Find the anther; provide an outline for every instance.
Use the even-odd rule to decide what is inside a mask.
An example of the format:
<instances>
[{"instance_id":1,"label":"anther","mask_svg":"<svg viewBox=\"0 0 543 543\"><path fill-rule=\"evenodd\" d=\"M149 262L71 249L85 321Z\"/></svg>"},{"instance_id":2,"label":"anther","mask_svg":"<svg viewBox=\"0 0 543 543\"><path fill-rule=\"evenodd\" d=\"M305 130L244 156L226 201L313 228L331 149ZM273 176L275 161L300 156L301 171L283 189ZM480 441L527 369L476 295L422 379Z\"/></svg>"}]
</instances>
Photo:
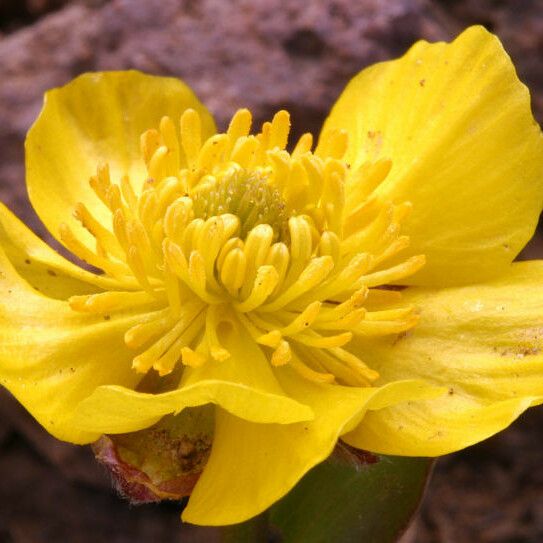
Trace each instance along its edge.
<instances>
[{"instance_id":1,"label":"anther","mask_svg":"<svg viewBox=\"0 0 543 543\"><path fill-rule=\"evenodd\" d=\"M181 141L188 167L191 168L195 168L202 143L201 138L201 122L199 114L194 109L188 109L183 112L180 121L180 127Z\"/></svg>"}]
</instances>

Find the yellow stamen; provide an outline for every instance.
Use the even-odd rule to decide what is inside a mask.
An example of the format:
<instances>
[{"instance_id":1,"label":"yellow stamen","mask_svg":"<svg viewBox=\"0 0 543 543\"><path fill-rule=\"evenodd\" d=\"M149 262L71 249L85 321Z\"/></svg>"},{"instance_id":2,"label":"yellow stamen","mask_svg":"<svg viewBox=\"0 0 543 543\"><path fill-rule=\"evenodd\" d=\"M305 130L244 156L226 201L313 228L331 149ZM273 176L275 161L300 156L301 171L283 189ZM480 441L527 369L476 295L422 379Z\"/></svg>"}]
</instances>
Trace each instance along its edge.
<instances>
[{"instance_id":1,"label":"yellow stamen","mask_svg":"<svg viewBox=\"0 0 543 543\"><path fill-rule=\"evenodd\" d=\"M424 255L419 255L410 258L402 263L390 268L367 275L361 276L358 280L357 285L371 287L379 285L391 283L409 275L413 274L424 266L425 262L425 258Z\"/></svg>"},{"instance_id":2,"label":"yellow stamen","mask_svg":"<svg viewBox=\"0 0 543 543\"><path fill-rule=\"evenodd\" d=\"M64 223L60 228L61 239L75 254L119 281L119 291L71 297L69 303L73 310L101 315L144 312L140 321L125 333L125 344L136 351L132 367L141 374L154 369L162 377L172 372L178 363L195 368L213 360L229 365L230 352L220 342L223 323L232 321L244 327L266 355L273 369L288 364L302 377L318 384L339 382L351 386L369 386L379 375L345 347L355 335L363 337L402 333L416 325L418 318L414 306L401 306L401 293L389 286L416 272L424 263L424 257L408 255L402 262L396 258L409 247L409 238L402 234L402 225L411 210L410 202L390 202L382 188L393 165L387 157L361 165L353 173L343 158L349 145L346 132L335 130L322 134L315 153L311 134L302 135L291 154L287 149L291 121L287 111L280 111L255 135L250 134L252 118L249 110L241 109L233 117L226 132L203 139L203 122L195 109L185 109L178 123L164 116L156 129L151 127L140 138L140 150L148 171L144 179L112 178L107 164L100 164L89 182L97 197L110 211L111 221L105 226L82 203L76 206L74 215L95 240L95 252ZM387 268L385 262L394 257L395 261Z\"/></svg>"},{"instance_id":3,"label":"yellow stamen","mask_svg":"<svg viewBox=\"0 0 543 543\"><path fill-rule=\"evenodd\" d=\"M334 383L335 379L334 375L327 373L322 373L314 371L305 364L296 356L292 356L290 363L291 366L299 375L308 380L320 384L329 384Z\"/></svg>"},{"instance_id":4,"label":"yellow stamen","mask_svg":"<svg viewBox=\"0 0 543 543\"><path fill-rule=\"evenodd\" d=\"M327 321L316 323L314 328L321 330L353 330L359 323L365 319L367 314L365 308L360 308L360 309L351 311L351 312L339 319L326 322Z\"/></svg>"},{"instance_id":5,"label":"yellow stamen","mask_svg":"<svg viewBox=\"0 0 543 543\"><path fill-rule=\"evenodd\" d=\"M229 125L227 132L230 142L229 150L231 151L232 147L239 138L247 136L250 131L252 120L252 116L249 110L245 109L240 109L233 116Z\"/></svg>"},{"instance_id":6,"label":"yellow stamen","mask_svg":"<svg viewBox=\"0 0 543 543\"><path fill-rule=\"evenodd\" d=\"M243 250L239 247L234 247L233 249L227 252L220 268L220 278L222 283L232 297L236 297L238 292L245 280L247 264L247 259Z\"/></svg>"},{"instance_id":7,"label":"yellow stamen","mask_svg":"<svg viewBox=\"0 0 543 543\"><path fill-rule=\"evenodd\" d=\"M343 346L351 341L353 334L350 332L344 332L344 333L332 336L321 336L318 334L299 334L295 336L296 341L311 347L322 348L326 348L328 349Z\"/></svg>"},{"instance_id":8,"label":"yellow stamen","mask_svg":"<svg viewBox=\"0 0 543 543\"><path fill-rule=\"evenodd\" d=\"M158 372L160 376L165 376L172 372L176 365L180 360L187 366L186 360L182 358L184 349L190 349L186 346L189 345L199 333L204 319L203 314L199 314L188 326L182 334L170 347L166 352L157 359L153 365L153 368Z\"/></svg>"},{"instance_id":9,"label":"yellow stamen","mask_svg":"<svg viewBox=\"0 0 543 543\"><path fill-rule=\"evenodd\" d=\"M173 327L145 351L133 359L132 366L138 373L146 373L174 343L180 337L182 333L192 322L202 310L202 303L194 302L186 307L182 315Z\"/></svg>"},{"instance_id":10,"label":"yellow stamen","mask_svg":"<svg viewBox=\"0 0 543 543\"><path fill-rule=\"evenodd\" d=\"M419 317L415 315L404 320L384 321L372 321L366 320L360 323L353 328L353 331L357 334L364 336L377 336L401 333L412 328L417 324Z\"/></svg>"},{"instance_id":11,"label":"yellow stamen","mask_svg":"<svg viewBox=\"0 0 543 543\"><path fill-rule=\"evenodd\" d=\"M287 341L281 340L278 346L274 351L271 358L271 364L276 367L286 365L292 358L292 354L291 350L290 345Z\"/></svg>"},{"instance_id":12,"label":"yellow stamen","mask_svg":"<svg viewBox=\"0 0 543 543\"><path fill-rule=\"evenodd\" d=\"M60 239L71 252L82 260L95 267L101 269L113 277L122 280L131 274L129 268L123 263L111 261L112 260L94 253L79 241L68 225L62 222L59 226L59 231Z\"/></svg>"},{"instance_id":13,"label":"yellow stamen","mask_svg":"<svg viewBox=\"0 0 543 543\"><path fill-rule=\"evenodd\" d=\"M224 321L224 316L221 317L221 309L224 314L224 308L220 308L218 305L208 307L206 318L206 336L210 353L213 359L220 361L228 359L230 355L229 351L224 348L220 343L217 332L218 327Z\"/></svg>"},{"instance_id":14,"label":"yellow stamen","mask_svg":"<svg viewBox=\"0 0 543 543\"><path fill-rule=\"evenodd\" d=\"M139 306L156 302L156 298L152 297L146 292L133 292L111 291L92 295L73 296L68 299L71 308L76 311L103 314L108 314L112 312L124 310Z\"/></svg>"},{"instance_id":15,"label":"yellow stamen","mask_svg":"<svg viewBox=\"0 0 543 543\"><path fill-rule=\"evenodd\" d=\"M260 308L261 311L269 312L274 311L283 307L304 294L321 283L328 275L334 266L333 259L327 255L322 257L316 257L309 261L308 265L299 276L297 281L287 289L274 301Z\"/></svg>"},{"instance_id":16,"label":"yellow stamen","mask_svg":"<svg viewBox=\"0 0 543 543\"><path fill-rule=\"evenodd\" d=\"M81 222L82 226L86 228L95 238L97 242L105 251L118 259L122 259L124 254L117 239L112 232L103 226L90 212L84 204L78 203L75 208L74 213L75 218Z\"/></svg>"},{"instance_id":17,"label":"yellow stamen","mask_svg":"<svg viewBox=\"0 0 543 543\"><path fill-rule=\"evenodd\" d=\"M366 309L362 306L367 298L369 290L365 287L356 291L344 302L335 306L326 306L317 319L317 323L322 323L336 321L342 319L352 312Z\"/></svg>"},{"instance_id":18,"label":"yellow stamen","mask_svg":"<svg viewBox=\"0 0 543 543\"><path fill-rule=\"evenodd\" d=\"M181 141L188 167L190 168L194 168L197 162L202 143L201 140L201 122L198 113L192 109L186 109L182 115L180 121L180 129Z\"/></svg>"},{"instance_id":19,"label":"yellow stamen","mask_svg":"<svg viewBox=\"0 0 543 543\"><path fill-rule=\"evenodd\" d=\"M261 267L257 270L252 289L248 297L242 302L234 304L234 308L241 313L246 313L255 309L261 305L274 290L278 281L278 275L274 267L267 265Z\"/></svg>"},{"instance_id":20,"label":"yellow stamen","mask_svg":"<svg viewBox=\"0 0 543 543\"><path fill-rule=\"evenodd\" d=\"M149 341L165 331L172 322L171 317L168 310L164 310L158 313L159 316L148 322L144 322L134 326L127 331L124 336L124 340L127 346L133 349L137 349L143 346Z\"/></svg>"},{"instance_id":21,"label":"yellow stamen","mask_svg":"<svg viewBox=\"0 0 543 543\"><path fill-rule=\"evenodd\" d=\"M294 158L310 151L312 147L313 141L313 137L311 133L306 133L301 136L296 145L292 154Z\"/></svg>"},{"instance_id":22,"label":"yellow stamen","mask_svg":"<svg viewBox=\"0 0 543 543\"><path fill-rule=\"evenodd\" d=\"M153 155L156 150L160 145L160 133L155 129L149 129L141 135L140 140L140 148L142 156L146 164L148 165Z\"/></svg>"},{"instance_id":23,"label":"yellow stamen","mask_svg":"<svg viewBox=\"0 0 543 543\"><path fill-rule=\"evenodd\" d=\"M182 362L184 365L195 368L200 367L207 361L207 357L201 353L197 352L189 347L183 347L181 350Z\"/></svg>"},{"instance_id":24,"label":"yellow stamen","mask_svg":"<svg viewBox=\"0 0 543 543\"><path fill-rule=\"evenodd\" d=\"M280 331L284 336L297 334L310 326L318 317L322 304L321 302L315 301L309 305L287 326L281 329Z\"/></svg>"}]
</instances>

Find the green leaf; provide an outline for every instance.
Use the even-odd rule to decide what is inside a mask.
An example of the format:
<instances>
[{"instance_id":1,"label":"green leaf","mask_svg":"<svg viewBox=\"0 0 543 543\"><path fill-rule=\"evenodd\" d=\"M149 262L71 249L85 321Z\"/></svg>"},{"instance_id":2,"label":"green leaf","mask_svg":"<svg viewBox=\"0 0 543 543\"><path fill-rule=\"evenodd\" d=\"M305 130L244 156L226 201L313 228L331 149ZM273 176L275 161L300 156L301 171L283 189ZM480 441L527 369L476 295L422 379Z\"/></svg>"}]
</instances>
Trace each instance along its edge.
<instances>
[{"instance_id":1,"label":"green leaf","mask_svg":"<svg viewBox=\"0 0 543 543\"><path fill-rule=\"evenodd\" d=\"M431 459L365 455L359 451L343 447L340 454L335 454L329 459L311 470L289 494L270 509L269 523L280 532L284 543L353 543L357 542L372 543L385 543L397 541L417 510L431 470L432 463Z\"/></svg>"}]
</instances>

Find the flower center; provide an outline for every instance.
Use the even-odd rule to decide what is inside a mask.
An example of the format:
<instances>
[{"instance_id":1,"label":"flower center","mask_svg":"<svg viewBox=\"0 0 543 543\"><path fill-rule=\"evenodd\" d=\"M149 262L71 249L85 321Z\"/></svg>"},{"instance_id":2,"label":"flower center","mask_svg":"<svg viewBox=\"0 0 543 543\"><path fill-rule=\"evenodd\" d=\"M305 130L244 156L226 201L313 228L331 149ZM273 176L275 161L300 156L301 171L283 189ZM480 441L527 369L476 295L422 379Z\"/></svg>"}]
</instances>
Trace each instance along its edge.
<instances>
[{"instance_id":1,"label":"flower center","mask_svg":"<svg viewBox=\"0 0 543 543\"><path fill-rule=\"evenodd\" d=\"M211 359L227 364L230 354L221 342L222 322L244 327L267 355L272 366L288 364L306 378L316 382L368 386L379 376L346 348L354 335L369 336L399 333L411 328L418 321L413 306L398 306L399 292L377 287L398 281L420 269L425 259L416 255L387 268L386 262L408 246L408 237L400 235L401 223L411 207L406 203L397 205L380 197L378 188L390 170L390 160L366 164L353 173L342 159L348 143L344 132L326 132L313 153L311 134L302 136L290 154L286 149L290 125L288 112L281 111L255 135L250 135L251 115L246 109L236 112L227 131L202 141L200 117L194 110L184 111L178 132L171 118L163 117L158 130L150 129L141 136L141 149L149 176L138 191L127 177L113 184L107 165L100 165L89 183L111 213L111 225L101 224L82 202L76 206L75 216L95 239L96 250L84 244L66 224L61 225L61 240L77 255L118 281L118 290L70 298L73 310L109 315L115 313L142 315L138 323L127 331L124 342L138 353L133 360L134 370L144 373L154 370L164 377L179 365L196 367Z\"/></svg>"},{"instance_id":2,"label":"flower center","mask_svg":"<svg viewBox=\"0 0 543 543\"><path fill-rule=\"evenodd\" d=\"M244 238L256 225L267 224L272 227L274 239L284 239L288 231L288 214L286 204L282 199L280 192L269 183L269 175L263 172L249 172L234 168L213 178L206 183L201 183L192 194L194 216L206 220L212 217L230 214L238 218L240 222L240 237Z\"/></svg>"}]
</instances>

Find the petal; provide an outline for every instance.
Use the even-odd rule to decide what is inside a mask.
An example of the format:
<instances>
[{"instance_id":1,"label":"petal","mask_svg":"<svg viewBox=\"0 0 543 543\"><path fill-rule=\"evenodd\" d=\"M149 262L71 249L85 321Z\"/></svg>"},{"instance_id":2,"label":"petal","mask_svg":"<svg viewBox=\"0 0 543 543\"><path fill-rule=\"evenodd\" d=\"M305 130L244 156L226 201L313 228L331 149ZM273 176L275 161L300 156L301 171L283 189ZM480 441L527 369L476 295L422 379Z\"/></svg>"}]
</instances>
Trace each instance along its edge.
<instances>
[{"instance_id":1,"label":"petal","mask_svg":"<svg viewBox=\"0 0 543 543\"><path fill-rule=\"evenodd\" d=\"M52 434L60 439L77 443L91 442L99 437L100 433L85 431L72 421L72 412L81 400L93 392L96 387L105 383L112 383L129 387L134 387L140 378L131 368L132 353L124 346L123 333L140 319L140 315L127 315L109 320L72 311L67 302L48 298L38 293L18 276L0 248L0 384L10 390L34 417ZM108 410L108 405L100 405L99 410Z\"/></svg>"},{"instance_id":2,"label":"petal","mask_svg":"<svg viewBox=\"0 0 543 543\"><path fill-rule=\"evenodd\" d=\"M209 360L200 368L185 368L180 389L158 394L143 393L120 387L104 386L99 388L79 406L74 416L79 426L87 430L105 433L121 433L135 431L153 424L166 414L179 412L185 408L214 403L240 418L257 423L270 423L285 424L312 419L314 414L302 398L298 401L289 397L277 381L270 368L269 363L259 348L242 327L237 327L235 334L232 329L221 337L222 343L232 355L227 360L219 361ZM100 410L100 405L109 405L107 411Z\"/></svg>"},{"instance_id":3,"label":"petal","mask_svg":"<svg viewBox=\"0 0 543 543\"><path fill-rule=\"evenodd\" d=\"M192 108L199 112L203 121L202 132L204 137L215 132L213 119L188 86L174 78L150 76L136 71L88 73L80 76L65 86L46 92L43 109L27 135L26 144L27 185L30 199L38 215L52 234L57 237L60 222L65 222L79 231L81 227L71 215L76 202L84 202L97 218L103 222L111 217L89 186L89 178L96 173L96 167L101 162L108 162L113 182L118 182L123 175L129 175L134 187L138 189L146 178L146 170L139 151L140 135L146 130L157 127L162 116L170 116L176 123L185 109Z\"/></svg>"},{"instance_id":4,"label":"petal","mask_svg":"<svg viewBox=\"0 0 543 543\"><path fill-rule=\"evenodd\" d=\"M358 423L367 410L380 408L412 398L423 397L433 397L441 391L415 381L393 383L379 389L361 389L338 386L314 384L300 378L286 367L278 371L280 381L287 392L293 397L310 405L315 414L315 420L287 425L269 424L253 424L219 409L216 418L216 426L211 456L191 496L182 518L187 522L203 525L225 525L244 521L260 513L288 492L307 471L330 455L340 435Z\"/></svg>"},{"instance_id":5,"label":"petal","mask_svg":"<svg viewBox=\"0 0 543 543\"><path fill-rule=\"evenodd\" d=\"M413 202L413 211L405 223L405 232L411 239L411 253L427 255L427 265L409 281L413 284L436 285L465 284L496 276L505 270L533 234L543 203L543 137L531 114L528 89L519 82L510 59L497 38L480 27L471 27L450 44L418 42L399 60L377 64L363 71L350 82L334 107L324 126L324 130L342 128L349 133L348 161L354 169L366 161L384 157L392 159L393 167L386 180L377 190L385 199Z\"/></svg>"},{"instance_id":6,"label":"petal","mask_svg":"<svg viewBox=\"0 0 543 543\"><path fill-rule=\"evenodd\" d=\"M485 285L435 290L417 288L405 290L405 302L420 305L422 321L405 337L369 342L358 341L358 350L366 362L380 373L383 383L408 378L421 378L431 383L447 387L449 393L439 398L385 409L368 415L357 429L346 437L346 441L354 446L392 455L433 456L449 453L482 440L505 428L527 408L543 401L543 261L515 263L508 275Z\"/></svg>"},{"instance_id":7,"label":"petal","mask_svg":"<svg viewBox=\"0 0 543 543\"><path fill-rule=\"evenodd\" d=\"M82 269L63 258L40 239L4 206L0 202L0 246L4 251L11 264L20 276L38 291L51 298L66 299L73 295L90 293L98 291L102 288L114 287L116 282L106 277L94 274Z\"/></svg>"}]
</instances>

